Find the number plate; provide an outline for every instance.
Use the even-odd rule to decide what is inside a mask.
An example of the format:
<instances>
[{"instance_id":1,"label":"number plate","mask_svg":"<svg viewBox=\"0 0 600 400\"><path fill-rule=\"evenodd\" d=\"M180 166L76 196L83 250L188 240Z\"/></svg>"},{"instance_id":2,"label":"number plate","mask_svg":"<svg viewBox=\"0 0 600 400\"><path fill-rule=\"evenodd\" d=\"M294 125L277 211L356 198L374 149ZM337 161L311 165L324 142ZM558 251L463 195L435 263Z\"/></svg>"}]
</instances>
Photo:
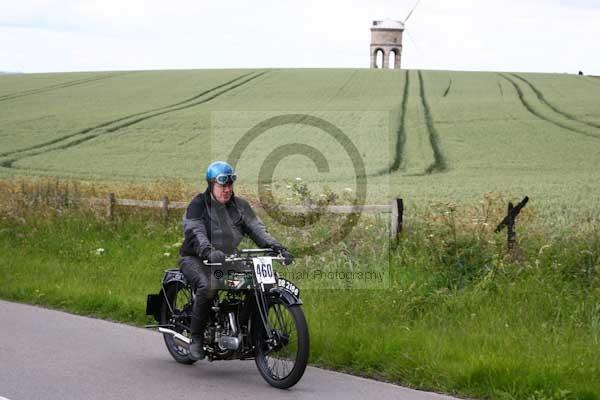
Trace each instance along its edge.
<instances>
[{"instance_id":1,"label":"number plate","mask_svg":"<svg viewBox=\"0 0 600 400\"><path fill-rule=\"evenodd\" d=\"M291 282L283 278L279 278L278 281L278 286L281 287L295 295L297 297L299 297L299 288L298 288Z\"/></svg>"},{"instance_id":2,"label":"number plate","mask_svg":"<svg viewBox=\"0 0 600 400\"><path fill-rule=\"evenodd\" d=\"M273 270L272 257L255 257L253 259L255 274L257 278L258 283L263 284L276 284L275 274Z\"/></svg>"}]
</instances>

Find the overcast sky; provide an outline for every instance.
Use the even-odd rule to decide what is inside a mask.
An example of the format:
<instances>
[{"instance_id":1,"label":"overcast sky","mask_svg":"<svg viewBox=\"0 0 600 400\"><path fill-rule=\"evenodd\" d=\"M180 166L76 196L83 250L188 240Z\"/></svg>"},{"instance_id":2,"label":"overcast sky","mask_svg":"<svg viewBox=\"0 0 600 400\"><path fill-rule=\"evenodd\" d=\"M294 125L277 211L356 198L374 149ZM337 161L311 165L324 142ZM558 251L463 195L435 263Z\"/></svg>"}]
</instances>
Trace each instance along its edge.
<instances>
[{"instance_id":1,"label":"overcast sky","mask_svg":"<svg viewBox=\"0 0 600 400\"><path fill-rule=\"evenodd\" d=\"M1 0L0 5L0 71L39 72L101 70L282 67L369 67L370 21L385 18L403 20L414 5L416 0L252 0L209 0L158 1L152 0ZM559 72L600 74L600 0L508 0L498 1L456 0L422 0L407 24L404 41L402 66L406 68L473 70Z\"/></svg>"}]
</instances>

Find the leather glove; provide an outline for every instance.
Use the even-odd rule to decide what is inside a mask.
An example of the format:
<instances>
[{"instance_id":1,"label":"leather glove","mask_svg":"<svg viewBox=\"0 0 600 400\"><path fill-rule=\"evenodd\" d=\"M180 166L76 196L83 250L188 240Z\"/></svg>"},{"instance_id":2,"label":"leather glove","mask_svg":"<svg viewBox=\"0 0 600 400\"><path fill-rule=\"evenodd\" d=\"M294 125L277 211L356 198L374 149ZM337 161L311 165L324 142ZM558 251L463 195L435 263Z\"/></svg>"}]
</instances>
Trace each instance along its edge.
<instances>
[{"instance_id":1,"label":"leather glove","mask_svg":"<svg viewBox=\"0 0 600 400\"><path fill-rule=\"evenodd\" d=\"M208 256L208 259L209 263L222 263L224 262L226 257L225 255L222 251L218 250L211 250Z\"/></svg>"},{"instance_id":2,"label":"leather glove","mask_svg":"<svg viewBox=\"0 0 600 400\"><path fill-rule=\"evenodd\" d=\"M279 249L280 254L284 257L283 264L285 266L286 266L290 265L293 261L294 257L293 256L286 248L283 247Z\"/></svg>"}]
</instances>

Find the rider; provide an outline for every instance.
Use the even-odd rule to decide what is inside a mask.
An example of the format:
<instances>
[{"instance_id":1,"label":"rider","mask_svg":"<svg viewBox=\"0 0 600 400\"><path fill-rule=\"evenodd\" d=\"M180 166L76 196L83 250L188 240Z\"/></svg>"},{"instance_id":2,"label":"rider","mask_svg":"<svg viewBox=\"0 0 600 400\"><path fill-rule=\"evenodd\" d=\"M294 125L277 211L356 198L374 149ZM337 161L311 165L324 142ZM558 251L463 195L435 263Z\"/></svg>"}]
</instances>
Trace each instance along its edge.
<instances>
[{"instance_id":1,"label":"rider","mask_svg":"<svg viewBox=\"0 0 600 400\"><path fill-rule=\"evenodd\" d=\"M215 161L209 165L206 173L207 189L195 197L188 206L183 218L184 241L181 247L179 265L181 271L194 289L196 294L192 310L191 333L192 340L189 351L190 359L197 360L204 358L204 334L211 300L217 291L209 289L210 277L210 268L203 264L204 259L211 263L223 263L227 254L233 254L246 233L260 248L270 248L284 256L284 264L288 265L293 259L292 254L267 232L264 224L255 214L248 202L242 198L234 196L233 185L237 177L233 168L227 162Z\"/></svg>"}]
</instances>

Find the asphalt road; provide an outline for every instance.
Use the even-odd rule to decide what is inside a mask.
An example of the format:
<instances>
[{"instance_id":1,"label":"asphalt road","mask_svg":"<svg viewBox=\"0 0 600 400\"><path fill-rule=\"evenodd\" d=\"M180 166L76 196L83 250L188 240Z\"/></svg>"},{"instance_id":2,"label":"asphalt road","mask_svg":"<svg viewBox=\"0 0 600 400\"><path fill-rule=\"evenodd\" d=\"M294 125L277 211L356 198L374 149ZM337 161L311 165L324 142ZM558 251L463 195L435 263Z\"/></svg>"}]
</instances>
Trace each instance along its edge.
<instances>
[{"instance_id":1,"label":"asphalt road","mask_svg":"<svg viewBox=\"0 0 600 400\"><path fill-rule=\"evenodd\" d=\"M404 388L398 386L316 368L308 367L301 381L289 390L281 390L270 387L261 377L253 361L225 361L215 362L201 361L192 366L178 364L169 355L160 334L149 330L22 304L0 301L0 399L19 400L64 400L157 399L166 398L175 400L194 399L345 399L363 399L367 398L388 399L440 400L453 398Z\"/></svg>"}]
</instances>

